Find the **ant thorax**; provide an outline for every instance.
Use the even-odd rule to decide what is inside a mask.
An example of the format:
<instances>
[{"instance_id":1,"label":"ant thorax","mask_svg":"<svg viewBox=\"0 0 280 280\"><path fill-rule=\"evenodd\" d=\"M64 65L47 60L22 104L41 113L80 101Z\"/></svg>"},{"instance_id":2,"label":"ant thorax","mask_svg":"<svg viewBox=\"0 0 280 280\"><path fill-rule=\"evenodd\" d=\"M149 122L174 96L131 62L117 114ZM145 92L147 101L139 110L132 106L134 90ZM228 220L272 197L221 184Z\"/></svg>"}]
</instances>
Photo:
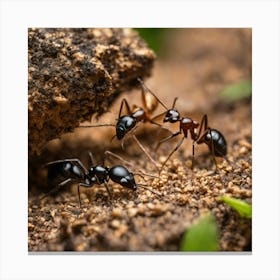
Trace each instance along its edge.
<instances>
[{"instance_id":1,"label":"ant thorax","mask_svg":"<svg viewBox=\"0 0 280 280\"><path fill-rule=\"evenodd\" d=\"M108 181L108 171L109 169L100 165L98 165L91 167L89 170L89 174L91 178L95 177L98 181L100 184L106 182L104 181Z\"/></svg>"},{"instance_id":2,"label":"ant thorax","mask_svg":"<svg viewBox=\"0 0 280 280\"><path fill-rule=\"evenodd\" d=\"M182 130L184 134L184 135L187 139L188 133L188 131L190 131L191 137L194 140L196 140L198 133L197 134L197 129L199 125L199 123L195 121L194 121L190 118L185 117L180 120L180 130Z\"/></svg>"},{"instance_id":3,"label":"ant thorax","mask_svg":"<svg viewBox=\"0 0 280 280\"><path fill-rule=\"evenodd\" d=\"M148 120L147 119L147 116L145 111L141 108L140 107L136 107L133 111L132 116L133 117L135 118L137 122L144 121Z\"/></svg>"}]
</instances>

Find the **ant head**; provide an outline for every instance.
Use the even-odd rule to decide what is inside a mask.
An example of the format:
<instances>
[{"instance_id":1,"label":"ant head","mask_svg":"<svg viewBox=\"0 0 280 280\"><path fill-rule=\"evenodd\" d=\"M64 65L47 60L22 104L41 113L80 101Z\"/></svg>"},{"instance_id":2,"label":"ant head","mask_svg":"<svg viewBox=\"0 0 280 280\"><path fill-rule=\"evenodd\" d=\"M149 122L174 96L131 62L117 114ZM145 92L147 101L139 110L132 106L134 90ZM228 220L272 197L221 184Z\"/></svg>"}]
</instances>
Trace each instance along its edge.
<instances>
[{"instance_id":1,"label":"ant head","mask_svg":"<svg viewBox=\"0 0 280 280\"><path fill-rule=\"evenodd\" d=\"M130 174L124 177L120 180L120 185L122 185L122 186L130 189L135 190L137 189L137 185L135 181L134 176L132 173L128 173Z\"/></svg>"},{"instance_id":2,"label":"ant head","mask_svg":"<svg viewBox=\"0 0 280 280\"><path fill-rule=\"evenodd\" d=\"M174 123L180 120L180 115L178 111L174 109L171 109L167 111L164 118L163 122L167 122Z\"/></svg>"},{"instance_id":3,"label":"ant head","mask_svg":"<svg viewBox=\"0 0 280 280\"><path fill-rule=\"evenodd\" d=\"M136 124L136 118L129 116L123 116L119 118L117 123L116 126L116 134L118 139L120 140L124 137L126 133L132 129Z\"/></svg>"},{"instance_id":4,"label":"ant head","mask_svg":"<svg viewBox=\"0 0 280 280\"><path fill-rule=\"evenodd\" d=\"M129 172L125 167L121 166L113 166L109 171L109 176L111 180L119 184L124 187L134 190L138 189L137 188L137 185L135 181L133 173Z\"/></svg>"}]
</instances>

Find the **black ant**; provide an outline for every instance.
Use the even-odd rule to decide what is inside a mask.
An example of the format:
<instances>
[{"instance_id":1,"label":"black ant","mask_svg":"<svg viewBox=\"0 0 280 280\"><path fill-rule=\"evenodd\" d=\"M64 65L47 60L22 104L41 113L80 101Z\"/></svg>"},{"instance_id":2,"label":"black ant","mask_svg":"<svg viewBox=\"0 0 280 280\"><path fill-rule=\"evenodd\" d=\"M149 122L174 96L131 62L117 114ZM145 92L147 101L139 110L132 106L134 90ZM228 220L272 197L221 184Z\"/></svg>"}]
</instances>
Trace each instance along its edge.
<instances>
[{"instance_id":1,"label":"black ant","mask_svg":"<svg viewBox=\"0 0 280 280\"><path fill-rule=\"evenodd\" d=\"M225 158L227 151L227 143L225 138L221 132L208 126L208 118L206 114L202 117L200 124L190 118L186 117L180 117L180 113L175 109L175 104L177 100L177 96L173 101L172 109L167 110L163 122L175 123L180 122L179 131L173 133L169 136L160 141L156 149L164 142L169 140L177 136L183 132L183 136L168 156L164 163L162 164L160 172L174 152L179 149L183 142L188 136L188 132L190 133L190 137L193 141L192 146L192 170L194 163L194 143L200 144L205 143L208 147L211 153L217 170L217 163L215 157L221 157Z\"/></svg>"},{"instance_id":2,"label":"black ant","mask_svg":"<svg viewBox=\"0 0 280 280\"><path fill-rule=\"evenodd\" d=\"M79 206L81 207L80 191L80 187L92 188L95 185L99 185L104 184L111 200L112 196L109 189L108 182L110 179L116 183L126 188L130 189L134 191L139 187L146 189L160 197L159 194L148 188L145 185L136 183L135 181L134 174L122 165L116 165L110 168L103 165L94 165L93 155L89 153L90 158L92 162L92 166L88 170L84 165L79 158L58 160L50 162L44 165L48 168L48 181L53 182L59 180L61 181L57 186L50 191L47 195L57 192L60 188L69 183L77 183L78 189Z\"/></svg>"},{"instance_id":3,"label":"black ant","mask_svg":"<svg viewBox=\"0 0 280 280\"><path fill-rule=\"evenodd\" d=\"M153 92L149 89L147 87L141 79L137 77L137 80L140 84L142 89L141 93L143 108L133 105L132 109L131 109L127 100L123 99L120 106L117 122L116 124L103 124L95 125L79 126L85 128L86 127L113 126L116 128L116 133L113 137L117 137L118 140L122 140L122 148L124 148L124 138L129 132L131 133L137 128L137 124L142 123L148 122L161 127L162 125L156 122L154 120L164 113L151 118L151 116L160 103L166 110L168 109ZM157 168L157 164L154 160L149 154L140 142L134 133L131 135L141 149ZM125 106L127 113L126 115L122 115L123 107Z\"/></svg>"}]
</instances>

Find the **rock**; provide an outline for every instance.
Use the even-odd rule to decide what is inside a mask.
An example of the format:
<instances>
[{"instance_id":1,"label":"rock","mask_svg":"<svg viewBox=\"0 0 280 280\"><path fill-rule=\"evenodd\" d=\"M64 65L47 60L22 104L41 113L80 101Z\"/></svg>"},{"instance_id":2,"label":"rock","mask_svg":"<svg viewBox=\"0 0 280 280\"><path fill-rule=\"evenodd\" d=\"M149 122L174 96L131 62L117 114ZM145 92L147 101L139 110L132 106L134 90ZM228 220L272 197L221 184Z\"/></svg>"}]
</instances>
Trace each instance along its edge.
<instances>
[{"instance_id":1,"label":"rock","mask_svg":"<svg viewBox=\"0 0 280 280\"><path fill-rule=\"evenodd\" d=\"M137 76L143 78L149 76L154 61L155 55L133 29L82 29L78 28L74 29L52 29L30 28L28 34L28 88L29 156L40 154L43 146L50 140L60 137L63 133L70 132L83 121L90 120L92 115L98 116L107 111L111 104L121 92L128 90L137 85L136 80Z\"/></svg>"}]
</instances>

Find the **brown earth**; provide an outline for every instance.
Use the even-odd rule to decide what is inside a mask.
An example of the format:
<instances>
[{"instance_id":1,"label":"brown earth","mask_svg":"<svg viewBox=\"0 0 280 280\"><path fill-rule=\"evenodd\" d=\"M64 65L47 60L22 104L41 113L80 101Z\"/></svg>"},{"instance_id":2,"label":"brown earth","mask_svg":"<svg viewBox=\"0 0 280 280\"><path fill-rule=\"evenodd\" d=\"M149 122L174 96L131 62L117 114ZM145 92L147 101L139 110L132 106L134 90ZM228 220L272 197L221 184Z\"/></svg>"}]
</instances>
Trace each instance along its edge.
<instances>
[{"instance_id":1,"label":"brown earth","mask_svg":"<svg viewBox=\"0 0 280 280\"><path fill-rule=\"evenodd\" d=\"M159 178L155 178L136 176L137 182L145 184L161 195L159 196L140 188L135 193L109 181L113 196L110 202L105 187L97 186L82 191L82 209L79 208L76 186L68 187L54 196L48 196L40 200L44 192L48 191L43 164L52 160L78 157L88 166L88 150L93 153L97 162L102 162L104 151L109 150L123 157L134 166L126 166L135 172L140 169L150 174L158 175L155 167L131 139L127 139L124 152L116 139L111 141L115 129L108 127L77 129L72 133L66 134L60 139L51 141L39 158L30 159L29 189L28 244L30 251L178 251L183 233L201 214L210 211L215 215L220 232L220 251L251 251L251 221L243 218L219 200L220 195L228 195L252 203L251 99L245 99L232 103L220 99L218 93L225 85L251 78L251 29L178 29L169 33L165 45L165 55L156 62L152 78L145 83L170 107L175 96L179 97L176 107L182 114L200 122L202 114L208 114L210 127L220 130L226 138L228 147L227 160L218 159L219 174L214 173L215 166L206 145L195 145L195 165L193 170L190 169L192 156L191 139L186 139L181 147L172 157L163 170ZM157 162L159 166L175 145L178 139L164 143L155 154L153 147L166 133L149 124L144 124L135 133ZM140 90L123 95L97 123L114 123L118 113L121 98L126 97L131 104L141 105ZM110 159L107 164L123 163L118 160ZM169 128L176 130L177 126L173 125ZM156 113L165 110L159 107Z\"/></svg>"},{"instance_id":2,"label":"brown earth","mask_svg":"<svg viewBox=\"0 0 280 280\"><path fill-rule=\"evenodd\" d=\"M79 126L80 121L90 120L92 115L98 116L107 111L112 102L117 98L119 94L134 87L136 78L149 76L155 57L154 53L133 29L114 28L30 28L28 34L28 138L29 156L38 155L49 140L55 139Z\"/></svg>"}]
</instances>

